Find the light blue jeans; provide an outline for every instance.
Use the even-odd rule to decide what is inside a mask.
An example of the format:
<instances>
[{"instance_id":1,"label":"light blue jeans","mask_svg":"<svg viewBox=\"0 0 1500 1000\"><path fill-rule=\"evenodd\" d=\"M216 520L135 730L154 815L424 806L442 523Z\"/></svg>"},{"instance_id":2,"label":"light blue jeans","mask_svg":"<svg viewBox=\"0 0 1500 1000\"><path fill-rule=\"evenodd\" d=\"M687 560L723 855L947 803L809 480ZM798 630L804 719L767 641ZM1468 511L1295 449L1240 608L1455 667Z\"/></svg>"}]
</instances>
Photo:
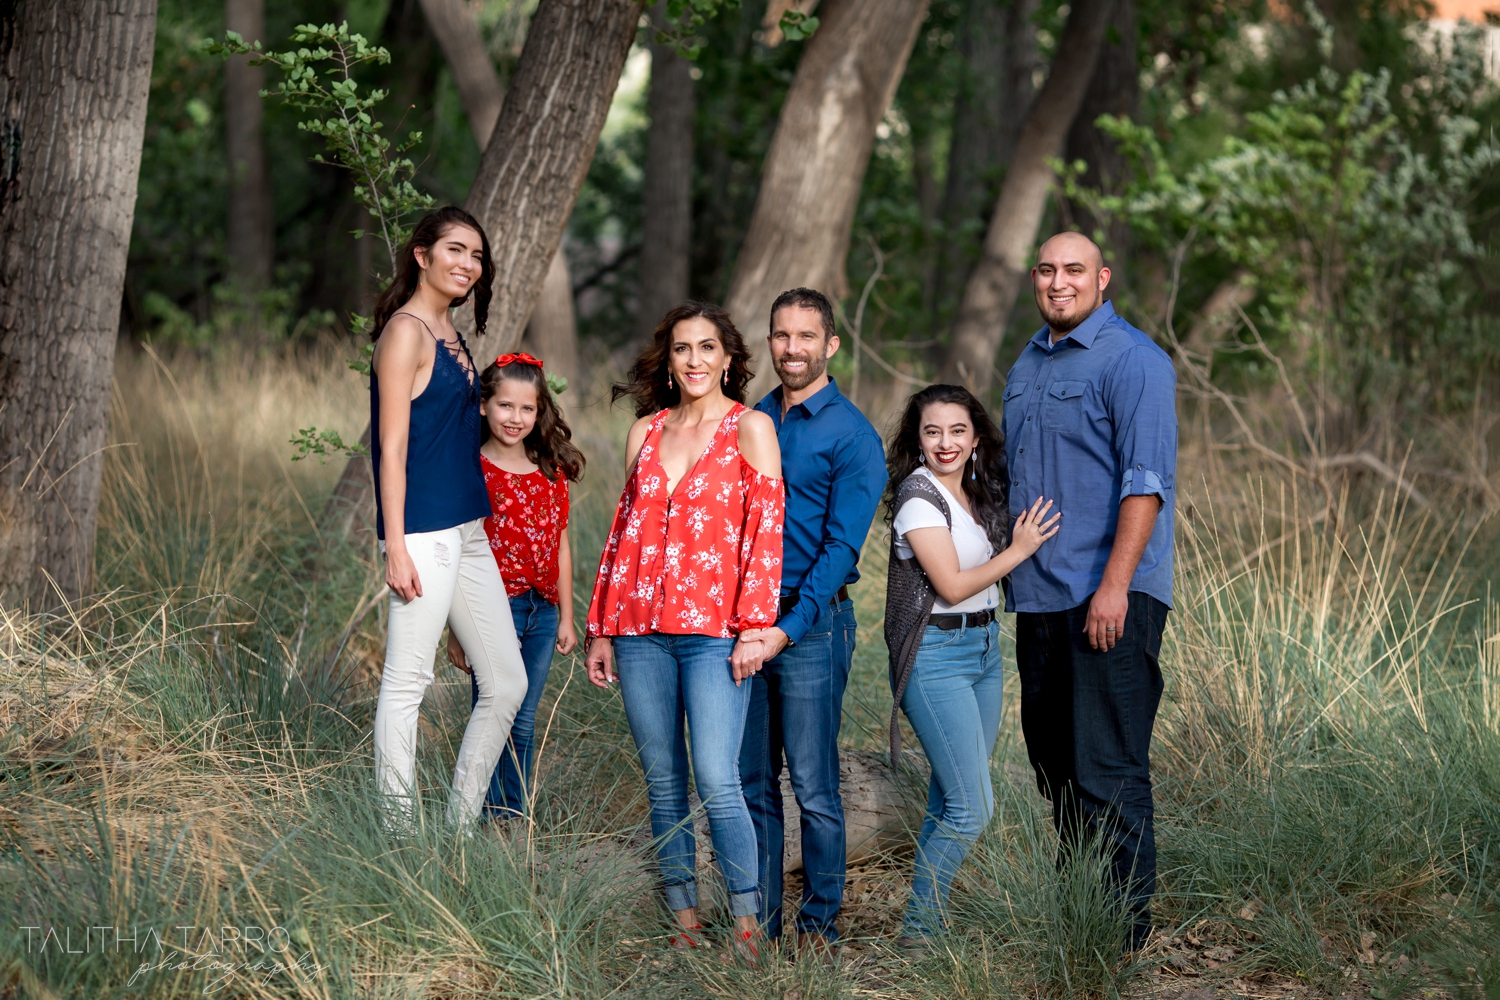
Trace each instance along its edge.
<instances>
[{"instance_id":1,"label":"light blue jeans","mask_svg":"<svg viewBox=\"0 0 1500 1000\"><path fill-rule=\"evenodd\" d=\"M732 916L755 916L759 910L756 837L741 785L739 757L751 690L749 682L735 686L729 661L735 639L696 635L615 636L613 644L624 706L646 780L653 836L658 841L658 866L668 908L675 911L696 907L696 846L688 803L689 759L683 724L691 731L692 770L709 820L713 847L727 888Z\"/></svg>"},{"instance_id":2,"label":"light blue jeans","mask_svg":"<svg viewBox=\"0 0 1500 1000\"><path fill-rule=\"evenodd\" d=\"M929 937L941 932L952 879L978 836L993 815L994 801L989 762L997 737L1002 705L1003 680L998 621L985 626L945 630L927 625L901 705L925 751L931 767L929 797L915 855L912 890L904 919L905 936Z\"/></svg>"}]
</instances>

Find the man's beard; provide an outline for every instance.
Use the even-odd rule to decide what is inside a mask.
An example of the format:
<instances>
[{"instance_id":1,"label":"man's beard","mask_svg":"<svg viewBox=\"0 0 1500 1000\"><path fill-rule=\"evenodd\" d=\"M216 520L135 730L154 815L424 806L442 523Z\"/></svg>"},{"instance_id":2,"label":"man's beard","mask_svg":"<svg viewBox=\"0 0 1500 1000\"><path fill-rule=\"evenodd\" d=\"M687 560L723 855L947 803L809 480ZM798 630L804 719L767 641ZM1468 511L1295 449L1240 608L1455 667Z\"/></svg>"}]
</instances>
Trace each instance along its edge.
<instances>
[{"instance_id":1,"label":"man's beard","mask_svg":"<svg viewBox=\"0 0 1500 1000\"><path fill-rule=\"evenodd\" d=\"M1057 335L1064 335L1071 332L1086 321L1103 303L1103 298L1101 294L1094 301L1092 306L1085 311L1080 310L1067 317L1054 321L1049 315L1046 307L1039 301L1039 310L1051 333Z\"/></svg>"},{"instance_id":2,"label":"man's beard","mask_svg":"<svg viewBox=\"0 0 1500 1000\"><path fill-rule=\"evenodd\" d=\"M784 356L779 359L773 359L773 365L784 387L795 391L806 387L826 372L827 359L820 355L799 356ZM805 360L807 364L802 372L789 372L783 368L783 363L788 360Z\"/></svg>"}]
</instances>

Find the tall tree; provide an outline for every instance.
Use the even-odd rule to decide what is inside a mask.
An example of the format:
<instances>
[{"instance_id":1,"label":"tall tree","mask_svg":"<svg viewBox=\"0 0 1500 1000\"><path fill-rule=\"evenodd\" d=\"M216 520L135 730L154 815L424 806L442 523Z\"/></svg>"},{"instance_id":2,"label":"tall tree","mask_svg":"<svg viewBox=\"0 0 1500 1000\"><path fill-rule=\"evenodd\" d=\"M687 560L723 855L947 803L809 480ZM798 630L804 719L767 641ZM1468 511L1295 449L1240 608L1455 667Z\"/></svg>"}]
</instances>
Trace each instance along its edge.
<instances>
[{"instance_id":1,"label":"tall tree","mask_svg":"<svg viewBox=\"0 0 1500 1000\"><path fill-rule=\"evenodd\" d=\"M481 150L486 148L505 98L500 78L484 45L477 20L466 0L421 0L423 12L451 70L473 134ZM571 292L572 279L565 253L560 248L553 254L544 282L544 289L527 323L535 327L533 341L547 344L548 362L569 378L576 376L576 321ZM564 289L568 290L565 297L558 292Z\"/></svg>"},{"instance_id":2,"label":"tall tree","mask_svg":"<svg viewBox=\"0 0 1500 1000\"><path fill-rule=\"evenodd\" d=\"M0 600L51 602L51 580L65 600L79 599L90 588L114 349L119 330L125 266L135 202L156 25L156 0L27 0L0 4Z\"/></svg>"},{"instance_id":3,"label":"tall tree","mask_svg":"<svg viewBox=\"0 0 1500 1000\"><path fill-rule=\"evenodd\" d=\"M1033 74L1039 60L1035 28L1032 22L1038 0L966 0L958 29L959 80L954 105L946 180L939 214L942 235L931 276L931 299L940 319L949 315L977 258L988 213L995 200L1006 165L1010 162L1022 122L1034 96Z\"/></svg>"},{"instance_id":4,"label":"tall tree","mask_svg":"<svg viewBox=\"0 0 1500 1000\"><path fill-rule=\"evenodd\" d=\"M767 156L755 210L735 267L726 305L738 325L746 331L755 352L756 379L751 392L758 395L776 386L764 337L760 334L775 296L791 286L810 285L838 298L848 293L845 264L854 214L877 127L889 108L928 4L928 0L828 0L817 9L821 23L802 56Z\"/></svg>"},{"instance_id":5,"label":"tall tree","mask_svg":"<svg viewBox=\"0 0 1500 1000\"><path fill-rule=\"evenodd\" d=\"M225 68L225 125L230 194L226 245L231 280L242 292L258 292L270 286L274 256L274 209L262 131L263 105L259 94L263 86L263 67L249 65L249 56L230 57ZM251 42L264 39L264 0L224 0L225 27Z\"/></svg>"},{"instance_id":6,"label":"tall tree","mask_svg":"<svg viewBox=\"0 0 1500 1000\"><path fill-rule=\"evenodd\" d=\"M1138 31L1135 0L1117 0L1082 106L1068 135L1066 159L1070 162L1082 160L1089 166L1082 182L1090 188L1113 192L1127 179L1128 163L1117 143L1097 126L1097 119L1106 114L1125 119L1135 119L1138 110L1139 91ZM1106 229L1103 239L1117 282L1126 276L1122 263L1129 250L1129 226L1122 220L1115 220ZM1085 205L1069 205L1074 228L1091 235L1102 226Z\"/></svg>"},{"instance_id":7,"label":"tall tree","mask_svg":"<svg viewBox=\"0 0 1500 1000\"><path fill-rule=\"evenodd\" d=\"M1027 115L992 215L981 258L968 280L942 374L945 381L959 382L980 393L992 383L994 360L1023 279L1054 177L1050 162L1063 152L1065 138L1082 104L1115 0L1074 0L1046 81Z\"/></svg>"},{"instance_id":8,"label":"tall tree","mask_svg":"<svg viewBox=\"0 0 1500 1000\"><path fill-rule=\"evenodd\" d=\"M695 99L691 63L672 46L655 40L654 31L651 45L651 73L648 103L649 122L643 193L642 245L639 263L639 277L637 337L648 337L661 315L688 295L692 230L692 182ZM659 0L652 12L652 29L664 26L665 3Z\"/></svg>"},{"instance_id":9,"label":"tall tree","mask_svg":"<svg viewBox=\"0 0 1500 1000\"><path fill-rule=\"evenodd\" d=\"M478 358L514 349L542 292L544 281L592 158L642 13L642 0L541 0L532 18L511 89L506 96L465 205L477 217L488 233L497 271L485 342L472 345ZM369 519L373 506L373 482L367 456L349 461L321 520L321 533L344 537ZM474 330L472 312L466 308L455 317L459 325Z\"/></svg>"},{"instance_id":10,"label":"tall tree","mask_svg":"<svg viewBox=\"0 0 1500 1000\"><path fill-rule=\"evenodd\" d=\"M484 353L511 349L520 341L526 321L536 303L596 147L644 6L643 0L542 0L532 17L523 51L498 121L487 145L465 206L487 227L497 268Z\"/></svg>"}]
</instances>

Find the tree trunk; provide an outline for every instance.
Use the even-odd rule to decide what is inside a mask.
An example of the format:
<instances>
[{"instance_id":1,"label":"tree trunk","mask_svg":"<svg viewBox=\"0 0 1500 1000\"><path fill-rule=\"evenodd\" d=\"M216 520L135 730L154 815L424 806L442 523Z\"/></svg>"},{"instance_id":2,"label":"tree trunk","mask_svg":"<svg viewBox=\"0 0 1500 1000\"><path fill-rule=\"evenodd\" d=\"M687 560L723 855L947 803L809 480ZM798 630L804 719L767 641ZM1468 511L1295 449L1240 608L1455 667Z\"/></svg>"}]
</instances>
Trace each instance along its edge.
<instances>
[{"instance_id":1,"label":"tree trunk","mask_svg":"<svg viewBox=\"0 0 1500 1000\"><path fill-rule=\"evenodd\" d=\"M572 383L576 394L579 365L572 283L563 252L559 247L545 276L541 292L526 328L522 347L544 362L546 370L560 375Z\"/></svg>"},{"instance_id":2,"label":"tree trunk","mask_svg":"<svg viewBox=\"0 0 1500 1000\"><path fill-rule=\"evenodd\" d=\"M512 88L505 98L465 206L485 225L497 269L486 341L472 344L477 360L514 349L536 304L595 149L637 27L643 4L637 0L542 0L532 18ZM365 532L373 518L373 484L369 459L360 457L349 460L318 525L325 540ZM472 310L464 308L454 318L469 334L474 330Z\"/></svg>"},{"instance_id":3,"label":"tree trunk","mask_svg":"<svg viewBox=\"0 0 1500 1000\"><path fill-rule=\"evenodd\" d=\"M649 337L659 319L673 306L688 296L692 223L692 185L695 102L691 62L678 54L673 46L656 43L654 36L651 43L651 74L648 106L649 118L643 199L642 247L638 266L640 275L637 308L637 334L640 341ZM652 13L653 27L663 24L665 4L659 1Z\"/></svg>"},{"instance_id":4,"label":"tree trunk","mask_svg":"<svg viewBox=\"0 0 1500 1000\"><path fill-rule=\"evenodd\" d=\"M1022 122L1034 96L1033 73L1039 60L1033 20L1038 0L967 0L959 27L960 83L954 106L946 183L939 213L943 235L932 273L932 301L940 321L950 318L966 279L978 257L988 211L994 204L1006 165L1010 162Z\"/></svg>"},{"instance_id":5,"label":"tree trunk","mask_svg":"<svg viewBox=\"0 0 1500 1000\"><path fill-rule=\"evenodd\" d=\"M818 8L821 24L803 53L768 152L754 212L736 264L725 305L753 348L757 377L751 389L752 400L774 388L778 381L770 364L765 335L772 301L780 292L795 286L812 286L837 299L848 293L845 264L852 223L876 129L888 109L928 5L927 0L829 0Z\"/></svg>"},{"instance_id":6,"label":"tree trunk","mask_svg":"<svg viewBox=\"0 0 1500 1000\"><path fill-rule=\"evenodd\" d=\"M455 79L474 136L481 150L486 148L503 105L505 95L498 74L483 43L477 21L465 0L421 0L422 8ZM571 291L572 279L565 256L560 248L553 256L543 283L543 290L528 321L528 339L546 346L548 366L569 379L577 377L577 331Z\"/></svg>"},{"instance_id":7,"label":"tree trunk","mask_svg":"<svg viewBox=\"0 0 1500 1000\"><path fill-rule=\"evenodd\" d=\"M517 71L465 205L488 230L497 269L486 342L476 348L481 357L513 349L521 338L587 172L644 7L641 0L542 0L532 17Z\"/></svg>"},{"instance_id":8,"label":"tree trunk","mask_svg":"<svg viewBox=\"0 0 1500 1000\"><path fill-rule=\"evenodd\" d=\"M1133 120L1138 112L1139 77L1136 0L1117 0L1082 106L1070 130L1067 142L1067 161L1083 160L1089 167L1082 181L1088 187L1114 194L1126 179L1129 166L1117 143L1094 124L1104 114ZM1124 264L1129 252L1129 226L1123 219L1116 219L1102 235L1101 241L1114 274L1112 285L1119 285L1125 276ZM1076 202L1070 205L1073 228L1096 238L1102 224L1086 207Z\"/></svg>"},{"instance_id":9,"label":"tree trunk","mask_svg":"<svg viewBox=\"0 0 1500 1000\"><path fill-rule=\"evenodd\" d=\"M992 382L994 361L1022 281L1028 270L1028 261L1054 177L1048 161L1062 154L1065 137L1079 110L1094 66L1114 0L1075 0L1047 80L1025 120L991 220L980 261L969 278L942 375L944 381L966 384L977 393L985 392Z\"/></svg>"},{"instance_id":10,"label":"tree trunk","mask_svg":"<svg viewBox=\"0 0 1500 1000\"><path fill-rule=\"evenodd\" d=\"M274 254L274 205L269 181L262 131L263 104L260 95L264 76L263 67L251 67L247 55L230 58L225 69L225 105L226 147L230 186L227 235L227 251L231 282L242 292L264 291L271 283ZM225 0L225 27L242 35L247 42L264 41L264 0Z\"/></svg>"},{"instance_id":11,"label":"tree trunk","mask_svg":"<svg viewBox=\"0 0 1500 1000\"><path fill-rule=\"evenodd\" d=\"M14 604L80 598L91 586L99 496L114 351L119 328L126 261L135 203L155 34L156 0L37 0L0 4L0 600Z\"/></svg>"}]
</instances>

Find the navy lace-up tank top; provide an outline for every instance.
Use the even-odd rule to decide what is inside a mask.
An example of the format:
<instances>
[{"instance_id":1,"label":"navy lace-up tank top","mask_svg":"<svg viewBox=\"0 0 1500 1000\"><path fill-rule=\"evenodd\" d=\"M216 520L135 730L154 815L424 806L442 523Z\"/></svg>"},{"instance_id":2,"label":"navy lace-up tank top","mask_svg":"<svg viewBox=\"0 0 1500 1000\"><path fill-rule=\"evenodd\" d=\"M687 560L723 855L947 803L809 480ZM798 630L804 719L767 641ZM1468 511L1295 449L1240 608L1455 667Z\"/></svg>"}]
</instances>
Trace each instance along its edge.
<instances>
[{"instance_id":1,"label":"navy lace-up tank top","mask_svg":"<svg viewBox=\"0 0 1500 1000\"><path fill-rule=\"evenodd\" d=\"M460 333L460 344L470 367L466 369L428 327L437 345L431 378L422 392L412 401L406 463L405 532L410 534L442 530L492 515L492 510L480 463L481 419L477 369L471 380L472 357ZM372 370L370 385L371 413L371 455L376 490L378 538L385 539L385 532L380 487L380 404L378 379Z\"/></svg>"}]
</instances>

